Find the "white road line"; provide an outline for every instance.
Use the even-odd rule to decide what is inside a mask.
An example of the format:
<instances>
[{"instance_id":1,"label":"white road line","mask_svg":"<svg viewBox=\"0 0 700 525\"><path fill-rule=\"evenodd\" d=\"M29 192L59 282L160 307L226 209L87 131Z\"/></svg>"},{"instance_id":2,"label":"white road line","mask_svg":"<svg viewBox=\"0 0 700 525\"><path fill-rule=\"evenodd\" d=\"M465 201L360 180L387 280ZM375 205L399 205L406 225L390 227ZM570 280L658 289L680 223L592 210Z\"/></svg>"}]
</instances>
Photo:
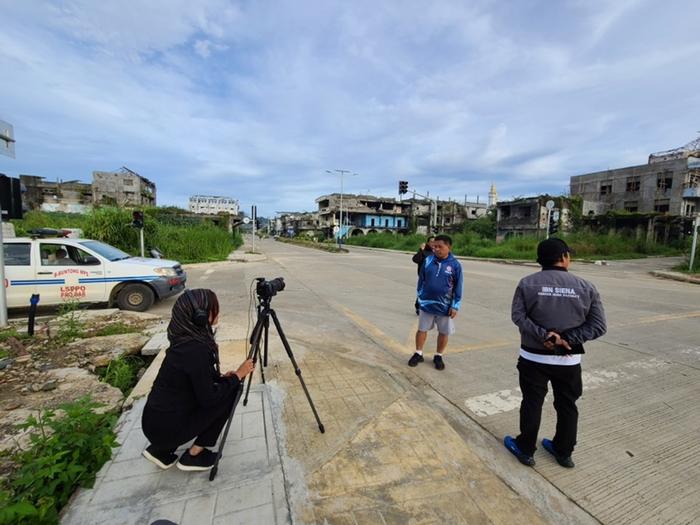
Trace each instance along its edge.
<instances>
[{"instance_id":1,"label":"white road line","mask_svg":"<svg viewBox=\"0 0 700 525\"><path fill-rule=\"evenodd\" d=\"M633 361L612 369L594 370L590 372L584 371L582 377L585 391L615 384L625 380L636 378L640 376L654 374L668 367L671 363L655 358L645 360ZM465 399L465 407L479 417L485 417L511 411L519 408L522 397L519 389L507 389Z\"/></svg>"},{"instance_id":2,"label":"white road line","mask_svg":"<svg viewBox=\"0 0 700 525\"><path fill-rule=\"evenodd\" d=\"M214 272L215 270L211 268L209 269L207 269L204 273L204 275L208 275Z\"/></svg>"}]
</instances>

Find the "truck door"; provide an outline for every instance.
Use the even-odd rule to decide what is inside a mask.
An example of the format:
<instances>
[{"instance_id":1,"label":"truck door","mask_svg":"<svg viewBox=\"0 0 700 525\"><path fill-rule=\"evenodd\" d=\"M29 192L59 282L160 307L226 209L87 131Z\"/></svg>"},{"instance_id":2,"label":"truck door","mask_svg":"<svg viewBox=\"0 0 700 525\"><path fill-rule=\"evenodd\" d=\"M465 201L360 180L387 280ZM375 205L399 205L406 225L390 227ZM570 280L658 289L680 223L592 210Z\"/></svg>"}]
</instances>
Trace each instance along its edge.
<instances>
[{"instance_id":1,"label":"truck door","mask_svg":"<svg viewBox=\"0 0 700 525\"><path fill-rule=\"evenodd\" d=\"M37 269L37 282L41 283L45 280L46 284L36 284L41 296L41 304L58 304L69 301L90 302L100 302L108 300L105 296L104 265L102 260L81 249L69 244L64 244L59 241L40 242L40 263Z\"/></svg>"},{"instance_id":2,"label":"truck door","mask_svg":"<svg viewBox=\"0 0 700 525\"><path fill-rule=\"evenodd\" d=\"M6 283L3 283L6 289L7 306L11 308L29 306L31 295L36 292L36 286L34 272L31 257L31 242L6 242L3 244L4 250L5 274Z\"/></svg>"}]
</instances>

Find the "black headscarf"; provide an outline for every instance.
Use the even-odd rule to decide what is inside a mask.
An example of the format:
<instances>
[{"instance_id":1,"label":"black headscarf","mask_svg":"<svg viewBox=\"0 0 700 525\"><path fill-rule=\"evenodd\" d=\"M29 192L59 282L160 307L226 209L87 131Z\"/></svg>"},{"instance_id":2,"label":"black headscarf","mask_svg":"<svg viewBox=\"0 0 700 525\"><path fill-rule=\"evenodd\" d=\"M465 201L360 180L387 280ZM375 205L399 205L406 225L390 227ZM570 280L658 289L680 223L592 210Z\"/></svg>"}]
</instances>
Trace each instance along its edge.
<instances>
[{"instance_id":1,"label":"black headscarf","mask_svg":"<svg viewBox=\"0 0 700 525\"><path fill-rule=\"evenodd\" d=\"M205 326L197 326L192 320L195 307L203 310L210 314L213 308L213 302L217 300L213 291L208 289L191 289L180 295L173 307L170 321L167 331L168 339L172 347L185 343L196 343L211 352L218 372L219 364L219 357L218 348L211 325L208 321Z\"/></svg>"}]
</instances>

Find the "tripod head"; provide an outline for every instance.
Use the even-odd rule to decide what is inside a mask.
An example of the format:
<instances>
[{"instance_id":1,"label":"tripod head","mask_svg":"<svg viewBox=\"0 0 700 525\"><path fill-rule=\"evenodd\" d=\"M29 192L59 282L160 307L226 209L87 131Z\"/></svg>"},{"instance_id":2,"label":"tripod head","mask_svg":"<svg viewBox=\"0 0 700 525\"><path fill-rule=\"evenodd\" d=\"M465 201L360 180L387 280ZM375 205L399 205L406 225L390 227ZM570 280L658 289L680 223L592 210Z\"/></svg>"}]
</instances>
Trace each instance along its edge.
<instances>
[{"instance_id":1,"label":"tripod head","mask_svg":"<svg viewBox=\"0 0 700 525\"><path fill-rule=\"evenodd\" d=\"M269 281L262 277L257 277L256 293L260 302L263 303L269 303L272 297L285 288L285 283L283 277L278 277Z\"/></svg>"}]
</instances>

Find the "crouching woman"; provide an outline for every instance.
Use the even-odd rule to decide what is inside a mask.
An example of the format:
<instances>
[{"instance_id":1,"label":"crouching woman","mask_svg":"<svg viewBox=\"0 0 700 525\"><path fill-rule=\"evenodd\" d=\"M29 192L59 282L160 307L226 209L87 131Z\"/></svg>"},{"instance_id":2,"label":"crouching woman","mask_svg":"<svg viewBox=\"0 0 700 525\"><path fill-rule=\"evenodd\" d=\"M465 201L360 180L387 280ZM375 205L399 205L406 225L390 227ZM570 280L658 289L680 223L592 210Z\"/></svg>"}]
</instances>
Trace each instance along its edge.
<instances>
[{"instance_id":1,"label":"crouching woman","mask_svg":"<svg viewBox=\"0 0 700 525\"><path fill-rule=\"evenodd\" d=\"M162 469L166 469L176 464L179 469L187 471L205 471L213 467L217 455L207 447L213 447L232 410L238 389L243 387L243 379L255 368L251 360L247 360L235 371L220 373L218 347L214 337L214 327L218 324L219 302L213 291L206 289L185 290L175 303L167 333L170 344L144 408L142 419L142 429L150 444L143 452L144 457ZM195 443L178 458L175 452L179 447L193 439Z\"/></svg>"}]
</instances>

